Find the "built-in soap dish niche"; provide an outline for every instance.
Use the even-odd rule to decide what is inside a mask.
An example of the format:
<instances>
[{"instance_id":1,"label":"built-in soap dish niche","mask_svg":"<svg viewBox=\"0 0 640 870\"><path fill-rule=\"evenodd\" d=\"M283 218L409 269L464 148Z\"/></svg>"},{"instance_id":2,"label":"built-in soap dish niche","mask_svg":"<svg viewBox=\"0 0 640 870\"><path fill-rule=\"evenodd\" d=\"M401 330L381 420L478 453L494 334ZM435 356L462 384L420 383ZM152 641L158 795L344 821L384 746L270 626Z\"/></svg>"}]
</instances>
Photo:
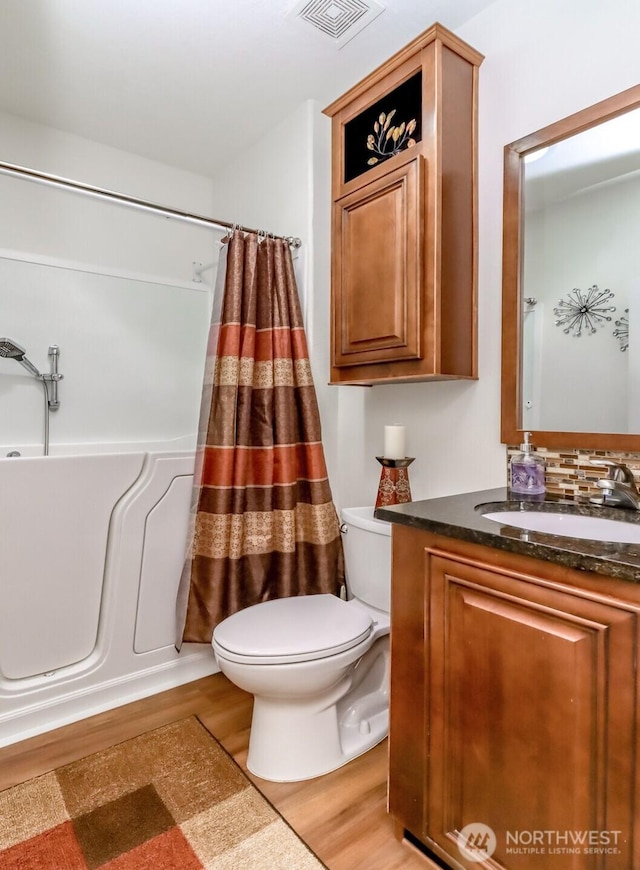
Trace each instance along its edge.
<instances>
[{"instance_id":1,"label":"built-in soap dish niche","mask_svg":"<svg viewBox=\"0 0 640 870\"><path fill-rule=\"evenodd\" d=\"M294 18L311 27L327 41L331 42L336 48L340 49L367 26L385 10L385 6L376 0L330 0L302 0L294 5L286 12L287 17Z\"/></svg>"}]
</instances>

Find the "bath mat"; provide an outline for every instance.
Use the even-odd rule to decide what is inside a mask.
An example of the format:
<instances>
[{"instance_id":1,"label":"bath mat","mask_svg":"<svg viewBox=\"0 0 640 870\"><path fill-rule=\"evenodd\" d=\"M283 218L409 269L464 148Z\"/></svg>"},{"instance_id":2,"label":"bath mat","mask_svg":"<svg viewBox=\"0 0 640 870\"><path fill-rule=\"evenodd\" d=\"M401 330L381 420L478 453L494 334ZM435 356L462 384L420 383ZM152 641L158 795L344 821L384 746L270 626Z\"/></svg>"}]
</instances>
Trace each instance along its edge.
<instances>
[{"instance_id":1,"label":"bath mat","mask_svg":"<svg viewBox=\"0 0 640 870\"><path fill-rule=\"evenodd\" d=\"M317 870L325 867L249 780L244 773L194 716L136 737L0 793L0 870L205 870Z\"/></svg>"}]
</instances>

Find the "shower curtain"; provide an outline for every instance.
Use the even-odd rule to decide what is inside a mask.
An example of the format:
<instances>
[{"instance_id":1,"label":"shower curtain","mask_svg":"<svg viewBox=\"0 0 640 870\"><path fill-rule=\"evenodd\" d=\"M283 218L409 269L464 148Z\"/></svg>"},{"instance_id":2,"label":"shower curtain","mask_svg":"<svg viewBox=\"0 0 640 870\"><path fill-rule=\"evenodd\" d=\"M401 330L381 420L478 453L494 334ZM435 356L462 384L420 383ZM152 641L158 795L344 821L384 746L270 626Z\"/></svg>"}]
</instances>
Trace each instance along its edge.
<instances>
[{"instance_id":1,"label":"shower curtain","mask_svg":"<svg viewBox=\"0 0 640 870\"><path fill-rule=\"evenodd\" d=\"M304 594L338 593L344 578L343 554L337 514L332 499L321 440L321 429L289 244L283 240L235 230L225 242L227 249L219 265L219 279L225 276L220 315L214 310L209 344L196 467L190 552L182 575L178 597L178 648L181 641L210 642L214 627L227 616L250 605L271 599Z\"/></svg>"}]
</instances>

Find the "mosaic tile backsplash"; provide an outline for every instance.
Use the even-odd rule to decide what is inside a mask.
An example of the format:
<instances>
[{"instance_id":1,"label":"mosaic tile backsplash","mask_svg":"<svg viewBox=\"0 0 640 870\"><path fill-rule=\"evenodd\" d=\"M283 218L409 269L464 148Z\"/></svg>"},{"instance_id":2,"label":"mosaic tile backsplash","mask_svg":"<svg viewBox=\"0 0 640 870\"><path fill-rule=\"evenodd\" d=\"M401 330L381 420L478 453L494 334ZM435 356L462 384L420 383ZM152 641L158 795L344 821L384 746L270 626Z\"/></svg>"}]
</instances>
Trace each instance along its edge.
<instances>
[{"instance_id":1,"label":"mosaic tile backsplash","mask_svg":"<svg viewBox=\"0 0 640 870\"><path fill-rule=\"evenodd\" d=\"M597 479L607 476L607 470L590 464L591 460L608 459L626 465L633 473L640 490L640 454L608 451L570 450L555 450L540 447L536 449L536 453L546 464L546 484L547 492L569 499L580 501L587 500L592 496L601 496L602 492L596 485ZM507 446L507 482L509 478L509 465L512 456L521 453L520 447Z\"/></svg>"}]
</instances>

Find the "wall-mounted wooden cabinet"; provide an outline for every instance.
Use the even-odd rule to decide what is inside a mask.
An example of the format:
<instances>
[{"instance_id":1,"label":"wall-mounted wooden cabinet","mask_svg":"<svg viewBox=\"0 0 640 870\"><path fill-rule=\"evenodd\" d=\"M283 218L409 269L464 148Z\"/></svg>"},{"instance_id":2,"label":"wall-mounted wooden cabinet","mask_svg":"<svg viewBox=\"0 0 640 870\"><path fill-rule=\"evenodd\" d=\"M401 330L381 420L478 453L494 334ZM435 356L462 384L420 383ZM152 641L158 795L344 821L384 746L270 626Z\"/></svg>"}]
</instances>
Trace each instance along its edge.
<instances>
[{"instance_id":1,"label":"wall-mounted wooden cabinet","mask_svg":"<svg viewBox=\"0 0 640 870\"><path fill-rule=\"evenodd\" d=\"M477 377L477 325L476 176L477 78L482 56L441 26L436 24L325 110L332 119L332 383L356 384Z\"/></svg>"}]
</instances>

